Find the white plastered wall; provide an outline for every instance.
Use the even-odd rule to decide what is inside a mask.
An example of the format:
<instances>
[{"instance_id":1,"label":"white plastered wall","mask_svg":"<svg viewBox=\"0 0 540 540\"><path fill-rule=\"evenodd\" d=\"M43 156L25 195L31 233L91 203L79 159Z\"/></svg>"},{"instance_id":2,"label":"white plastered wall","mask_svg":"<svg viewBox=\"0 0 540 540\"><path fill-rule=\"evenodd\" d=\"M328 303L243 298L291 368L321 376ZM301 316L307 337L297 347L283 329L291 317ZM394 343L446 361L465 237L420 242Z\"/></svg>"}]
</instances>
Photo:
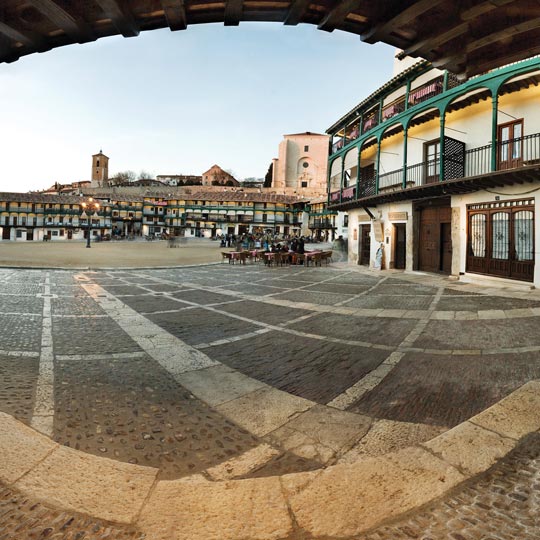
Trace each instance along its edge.
<instances>
[{"instance_id":1,"label":"white plastered wall","mask_svg":"<svg viewBox=\"0 0 540 540\"><path fill-rule=\"evenodd\" d=\"M394 224L402 223L406 223L406 270L412 270L413 266L413 248L414 250L413 237L412 201L403 201L403 202L381 205L377 206L378 216L382 223L383 229L383 247L384 251L383 262L384 269L394 268L394 261L395 241L396 241ZM371 260L375 260L376 252L380 245L372 235L371 250ZM402 215L406 213L406 218ZM396 218L396 214L401 216Z\"/></svg>"}]
</instances>

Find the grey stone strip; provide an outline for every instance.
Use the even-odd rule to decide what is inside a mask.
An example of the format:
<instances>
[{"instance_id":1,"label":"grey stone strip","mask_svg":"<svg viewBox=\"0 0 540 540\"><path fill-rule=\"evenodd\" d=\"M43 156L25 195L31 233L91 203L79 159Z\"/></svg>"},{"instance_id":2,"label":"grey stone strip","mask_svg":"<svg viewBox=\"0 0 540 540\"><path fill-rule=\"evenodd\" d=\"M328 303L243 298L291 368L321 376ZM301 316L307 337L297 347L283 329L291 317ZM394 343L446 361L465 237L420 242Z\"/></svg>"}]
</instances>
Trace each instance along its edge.
<instances>
[{"instance_id":1,"label":"grey stone strip","mask_svg":"<svg viewBox=\"0 0 540 540\"><path fill-rule=\"evenodd\" d=\"M40 357L40 353L36 351L24 351L8 350L4 350L0 349L0 356L21 357L36 358Z\"/></svg>"},{"instance_id":2,"label":"grey stone strip","mask_svg":"<svg viewBox=\"0 0 540 540\"><path fill-rule=\"evenodd\" d=\"M108 318L106 314L52 314L53 318L64 319L93 319Z\"/></svg>"},{"instance_id":3,"label":"grey stone strip","mask_svg":"<svg viewBox=\"0 0 540 540\"><path fill-rule=\"evenodd\" d=\"M225 339L217 340L213 342L199 344L194 346L197 350L201 350L213 347L231 343L253 338L271 331L271 329L267 328L262 328L262 329L244 334L239 335Z\"/></svg>"},{"instance_id":4,"label":"grey stone strip","mask_svg":"<svg viewBox=\"0 0 540 540\"><path fill-rule=\"evenodd\" d=\"M58 361L83 361L106 360L119 360L126 359L143 358L148 355L144 352L128 352L124 353L96 354L90 354L82 355L84 354L64 355L56 355L55 358Z\"/></svg>"},{"instance_id":5,"label":"grey stone strip","mask_svg":"<svg viewBox=\"0 0 540 540\"><path fill-rule=\"evenodd\" d=\"M42 313L34 313L14 312L8 312L2 311L1 315L6 316L19 316L27 318L30 317L42 317Z\"/></svg>"},{"instance_id":6,"label":"grey stone strip","mask_svg":"<svg viewBox=\"0 0 540 540\"><path fill-rule=\"evenodd\" d=\"M328 403L327 405L341 410L345 410L360 399L363 395L372 390L386 377L399 362L405 354L401 352L394 351L389 355L387 359L383 362L375 369Z\"/></svg>"},{"instance_id":7,"label":"grey stone strip","mask_svg":"<svg viewBox=\"0 0 540 540\"><path fill-rule=\"evenodd\" d=\"M30 424L35 429L46 435L52 436L53 431L54 411L54 364L51 309L51 297L46 295L50 295L50 275L47 271L45 278L43 305L42 328L41 344L39 364L39 373L37 382L34 406Z\"/></svg>"}]
</instances>

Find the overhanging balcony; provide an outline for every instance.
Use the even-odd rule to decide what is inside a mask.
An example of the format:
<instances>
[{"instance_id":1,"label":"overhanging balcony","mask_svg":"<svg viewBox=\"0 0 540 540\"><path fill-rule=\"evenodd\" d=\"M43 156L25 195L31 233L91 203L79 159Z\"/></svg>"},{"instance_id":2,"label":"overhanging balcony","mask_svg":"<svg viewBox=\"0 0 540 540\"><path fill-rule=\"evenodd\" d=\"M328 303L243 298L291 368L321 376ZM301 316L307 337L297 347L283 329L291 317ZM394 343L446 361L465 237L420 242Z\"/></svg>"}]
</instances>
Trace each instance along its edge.
<instances>
[{"instance_id":1,"label":"overhanging balcony","mask_svg":"<svg viewBox=\"0 0 540 540\"><path fill-rule=\"evenodd\" d=\"M401 200L425 198L439 195L465 193L491 187L518 184L539 179L537 172L540 168L540 133L496 143L495 148L489 145L466 150L465 143L449 138L445 138L443 158L426 161L379 175L377 190L375 177L361 178L357 188L348 188L330 193L329 206L336 209L347 209L357 207L359 201L374 204Z\"/></svg>"}]
</instances>

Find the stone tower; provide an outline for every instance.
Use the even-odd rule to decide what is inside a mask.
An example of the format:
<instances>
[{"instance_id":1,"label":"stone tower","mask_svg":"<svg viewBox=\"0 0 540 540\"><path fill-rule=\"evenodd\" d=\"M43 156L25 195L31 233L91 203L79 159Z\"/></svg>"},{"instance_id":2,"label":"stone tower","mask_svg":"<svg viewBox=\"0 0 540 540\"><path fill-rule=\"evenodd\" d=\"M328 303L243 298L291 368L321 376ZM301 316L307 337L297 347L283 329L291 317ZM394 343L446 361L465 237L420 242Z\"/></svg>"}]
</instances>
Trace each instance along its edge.
<instances>
[{"instance_id":1,"label":"stone tower","mask_svg":"<svg viewBox=\"0 0 540 540\"><path fill-rule=\"evenodd\" d=\"M100 151L99 153L92 156L92 162L91 187L108 187L108 166L109 158Z\"/></svg>"}]
</instances>

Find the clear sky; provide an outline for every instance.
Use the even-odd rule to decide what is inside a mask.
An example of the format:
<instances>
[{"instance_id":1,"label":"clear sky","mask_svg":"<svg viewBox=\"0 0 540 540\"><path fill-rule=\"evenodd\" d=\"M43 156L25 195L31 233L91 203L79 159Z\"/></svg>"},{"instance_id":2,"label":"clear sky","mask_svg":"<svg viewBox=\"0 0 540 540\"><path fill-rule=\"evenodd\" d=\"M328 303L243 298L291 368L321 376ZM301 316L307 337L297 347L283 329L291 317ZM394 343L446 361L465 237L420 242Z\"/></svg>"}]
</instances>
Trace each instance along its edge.
<instances>
[{"instance_id":1,"label":"clear sky","mask_svg":"<svg viewBox=\"0 0 540 540\"><path fill-rule=\"evenodd\" d=\"M200 174L215 163L233 172L238 179L264 176L284 134L308 131L324 133L331 124L392 77L394 49L384 44L370 45L361 42L359 37L341 32L325 33L310 25L288 27L278 23L241 23L238 28L214 24L194 25L179 33L166 30L146 32L135 38L106 38L90 44L70 46L26 57L12 64L0 64L0 191L25 191L45 188L57 181L63 183L90 179L91 155L101 150L110 157L109 174L129 169L138 172L143 169L153 174Z\"/></svg>"}]
</instances>

